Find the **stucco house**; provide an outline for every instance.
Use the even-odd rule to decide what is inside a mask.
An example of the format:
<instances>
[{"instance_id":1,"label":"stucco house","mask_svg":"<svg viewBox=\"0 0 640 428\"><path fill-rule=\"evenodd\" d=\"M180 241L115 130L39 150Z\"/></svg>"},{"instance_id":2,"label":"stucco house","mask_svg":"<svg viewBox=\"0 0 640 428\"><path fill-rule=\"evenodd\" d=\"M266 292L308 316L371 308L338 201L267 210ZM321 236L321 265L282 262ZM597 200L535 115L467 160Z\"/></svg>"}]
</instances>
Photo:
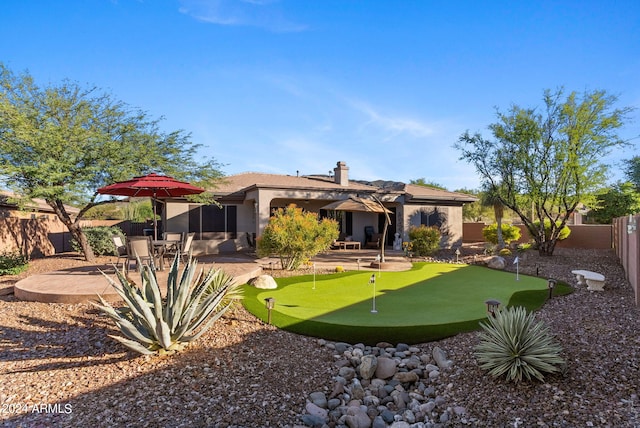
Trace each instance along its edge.
<instances>
[{"instance_id":1,"label":"stucco house","mask_svg":"<svg viewBox=\"0 0 640 428\"><path fill-rule=\"evenodd\" d=\"M393 182L382 182L368 183L349 179L349 167L343 162L338 162L332 175L295 176L259 173L245 173L229 176L212 192L221 206L196 204L177 200L167 200L163 214L163 221L166 231L195 232L197 241L195 248L208 253L220 251L239 245L251 245L255 237L259 237L267 224L273 210L293 203L305 210L336 218L340 224L342 234L363 243L370 233L382 233L385 215L379 213L330 211L322 208L330 203L354 196L366 199L375 195L390 212L391 224L388 229L386 240L388 245L393 245L397 232L399 241L408 241L408 228L422 224L439 226L443 234L442 246L449 247L462 243L462 205L477 200L473 196L422 186Z\"/></svg>"}]
</instances>

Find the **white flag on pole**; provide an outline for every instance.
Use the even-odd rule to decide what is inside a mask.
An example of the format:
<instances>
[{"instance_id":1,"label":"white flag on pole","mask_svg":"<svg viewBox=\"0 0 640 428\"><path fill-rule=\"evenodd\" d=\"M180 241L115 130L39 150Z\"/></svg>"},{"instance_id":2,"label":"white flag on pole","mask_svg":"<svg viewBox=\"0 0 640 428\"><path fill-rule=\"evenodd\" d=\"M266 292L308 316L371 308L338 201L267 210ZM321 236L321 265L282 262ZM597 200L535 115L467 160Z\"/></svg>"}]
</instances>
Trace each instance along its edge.
<instances>
[{"instance_id":1,"label":"white flag on pole","mask_svg":"<svg viewBox=\"0 0 640 428\"><path fill-rule=\"evenodd\" d=\"M517 264L516 265L519 263L519 259L517 256L514 260L513 264Z\"/></svg>"}]
</instances>

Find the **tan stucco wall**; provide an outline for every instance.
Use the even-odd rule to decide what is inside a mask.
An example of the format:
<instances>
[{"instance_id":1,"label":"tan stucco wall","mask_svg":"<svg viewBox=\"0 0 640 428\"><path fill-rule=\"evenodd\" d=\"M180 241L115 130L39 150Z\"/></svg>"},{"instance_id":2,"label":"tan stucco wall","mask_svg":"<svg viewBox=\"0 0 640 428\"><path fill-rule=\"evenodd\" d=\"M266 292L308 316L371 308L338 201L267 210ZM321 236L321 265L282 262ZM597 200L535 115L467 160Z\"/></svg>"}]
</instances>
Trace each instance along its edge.
<instances>
[{"instance_id":1,"label":"tan stucco wall","mask_svg":"<svg viewBox=\"0 0 640 428\"><path fill-rule=\"evenodd\" d=\"M165 231L178 232L189 232L189 203L185 203L167 202L165 208L163 218L165 222Z\"/></svg>"},{"instance_id":2,"label":"tan stucco wall","mask_svg":"<svg viewBox=\"0 0 640 428\"><path fill-rule=\"evenodd\" d=\"M408 232L410 227L419 226L421 221L421 212L429 212L436 208L445 216L446 220L445 226L448 228L448 239L442 244L446 247L462 244L462 207L450 206L441 206L435 205L431 206L411 205L405 205L403 208L403 228L401 234L403 241L409 241Z\"/></svg>"},{"instance_id":3,"label":"tan stucco wall","mask_svg":"<svg viewBox=\"0 0 640 428\"><path fill-rule=\"evenodd\" d=\"M346 195L340 192L297 190L261 189L260 193L255 190L247 192L244 203L238 205L238 232L254 233L259 237L269 221L272 207L283 207L293 203L309 211L319 212L322 207L335 200L344 199ZM446 216L449 235L443 245L448 247L460 243L462 239L462 207L442 206L404 205L392 199L383 199L385 204L396 207L396 214L391 220L404 241L408 240L408 227L420 225L420 211L430 211L436 208ZM167 230L176 231L186 231L188 227L188 204L168 203L166 211L167 217ZM378 228L378 213L353 212L353 239L361 242L365 240L364 230L365 226L373 226L375 233L383 233ZM174 215L182 219L178 221L173 219Z\"/></svg>"},{"instance_id":4,"label":"tan stucco wall","mask_svg":"<svg viewBox=\"0 0 640 428\"><path fill-rule=\"evenodd\" d=\"M607 249L612 248L612 225L586 225L580 224L578 225L569 225L571 232L568 238L557 243L557 248ZM487 225L484 223L477 223L464 223L464 242L484 242L484 238L482 234L482 229ZM518 243L525 243L531 241L528 231L524 225L517 225L521 231L521 237Z\"/></svg>"}]
</instances>

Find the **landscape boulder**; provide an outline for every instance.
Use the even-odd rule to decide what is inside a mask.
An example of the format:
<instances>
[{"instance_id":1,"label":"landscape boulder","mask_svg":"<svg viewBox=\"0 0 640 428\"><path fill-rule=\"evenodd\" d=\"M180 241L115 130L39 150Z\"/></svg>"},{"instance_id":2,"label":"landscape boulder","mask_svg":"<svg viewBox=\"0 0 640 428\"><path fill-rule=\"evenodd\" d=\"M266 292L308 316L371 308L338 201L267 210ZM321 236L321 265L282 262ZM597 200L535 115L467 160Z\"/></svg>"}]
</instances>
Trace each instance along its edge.
<instances>
[{"instance_id":1,"label":"landscape boulder","mask_svg":"<svg viewBox=\"0 0 640 428\"><path fill-rule=\"evenodd\" d=\"M504 258L500 256L493 256L488 260L487 265L490 268L500 270L504 270L506 266L506 262Z\"/></svg>"},{"instance_id":2,"label":"landscape boulder","mask_svg":"<svg viewBox=\"0 0 640 428\"><path fill-rule=\"evenodd\" d=\"M261 275L250 280L249 284L259 289L277 289L277 284L273 277L266 275Z\"/></svg>"}]
</instances>

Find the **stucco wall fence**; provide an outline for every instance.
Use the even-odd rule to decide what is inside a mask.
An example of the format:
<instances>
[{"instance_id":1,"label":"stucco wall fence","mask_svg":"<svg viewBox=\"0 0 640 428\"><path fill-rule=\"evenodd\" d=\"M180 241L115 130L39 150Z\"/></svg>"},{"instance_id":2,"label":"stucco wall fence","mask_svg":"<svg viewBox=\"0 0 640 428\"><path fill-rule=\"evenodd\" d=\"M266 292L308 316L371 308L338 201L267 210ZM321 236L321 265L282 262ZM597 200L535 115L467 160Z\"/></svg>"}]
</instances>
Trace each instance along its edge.
<instances>
[{"instance_id":1,"label":"stucco wall fence","mask_svg":"<svg viewBox=\"0 0 640 428\"><path fill-rule=\"evenodd\" d=\"M613 246L613 229L611 225L569 225L571 232L568 238L557 243L557 248L563 248L606 249L611 249ZM482 229L487 225L484 223L463 223L463 232L464 242L468 243L475 242L485 242L482 233ZM530 236L528 231L524 225L517 225L521 231L521 237L518 243L525 243L530 241Z\"/></svg>"},{"instance_id":2,"label":"stucco wall fence","mask_svg":"<svg viewBox=\"0 0 640 428\"><path fill-rule=\"evenodd\" d=\"M640 234L637 229L640 216L636 215L631 217L627 216L614 219L613 224L614 246L615 251L625 271L628 280L634 291L636 305L640 305Z\"/></svg>"}]
</instances>

